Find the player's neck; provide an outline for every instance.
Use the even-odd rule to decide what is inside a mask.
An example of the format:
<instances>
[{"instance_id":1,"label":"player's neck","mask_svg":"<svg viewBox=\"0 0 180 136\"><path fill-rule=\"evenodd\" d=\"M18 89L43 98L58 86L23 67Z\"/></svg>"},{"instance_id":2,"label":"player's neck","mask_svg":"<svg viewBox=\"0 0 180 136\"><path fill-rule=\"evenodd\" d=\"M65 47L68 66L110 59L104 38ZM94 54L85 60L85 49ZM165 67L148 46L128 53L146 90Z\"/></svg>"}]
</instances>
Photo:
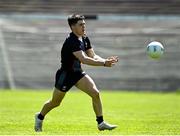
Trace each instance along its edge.
<instances>
[{"instance_id":1,"label":"player's neck","mask_svg":"<svg viewBox=\"0 0 180 136\"><path fill-rule=\"evenodd\" d=\"M81 39L82 37L82 35L78 35L76 32L72 32L79 38L77 39Z\"/></svg>"}]
</instances>

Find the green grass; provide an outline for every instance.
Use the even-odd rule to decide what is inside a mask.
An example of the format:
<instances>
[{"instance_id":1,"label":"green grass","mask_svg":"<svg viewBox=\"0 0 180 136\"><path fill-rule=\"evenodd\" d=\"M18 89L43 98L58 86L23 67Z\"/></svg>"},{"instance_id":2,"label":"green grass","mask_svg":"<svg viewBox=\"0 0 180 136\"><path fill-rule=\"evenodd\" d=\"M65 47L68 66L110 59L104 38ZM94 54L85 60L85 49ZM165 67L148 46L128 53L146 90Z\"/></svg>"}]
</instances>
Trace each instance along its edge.
<instances>
[{"instance_id":1,"label":"green grass","mask_svg":"<svg viewBox=\"0 0 180 136\"><path fill-rule=\"evenodd\" d=\"M15 90L17 91L0 90L0 135L36 135L34 134L43 135L128 135L174 135L180 135L180 93L170 93L134 92L120 92L101 91L101 94L103 102L104 112L104 116L105 120L111 123L117 124L118 128L112 131L105 131L101 132L97 130L94 112L93 112L91 104L91 99L87 95L82 92L78 91L70 91L65 97L63 101L61 106L55 109L48 114L44 122L44 131L41 133L35 133L33 129L34 121L34 114L41 109L44 102L51 97L52 92L48 91L41 91Z\"/></svg>"}]
</instances>

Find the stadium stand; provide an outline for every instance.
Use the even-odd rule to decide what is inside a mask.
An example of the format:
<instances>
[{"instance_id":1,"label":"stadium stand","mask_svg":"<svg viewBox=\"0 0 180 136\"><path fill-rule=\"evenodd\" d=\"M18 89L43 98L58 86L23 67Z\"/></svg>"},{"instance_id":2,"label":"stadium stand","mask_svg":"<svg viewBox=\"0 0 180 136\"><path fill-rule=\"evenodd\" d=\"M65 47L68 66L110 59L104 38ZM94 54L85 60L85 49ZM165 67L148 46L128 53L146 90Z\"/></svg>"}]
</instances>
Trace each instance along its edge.
<instances>
[{"instance_id":1,"label":"stadium stand","mask_svg":"<svg viewBox=\"0 0 180 136\"><path fill-rule=\"evenodd\" d=\"M72 13L77 12L75 13L90 14L120 14L118 13L125 14L179 14L180 12L180 1L178 0L30 0L32 1L17 0L11 1L13 0L1 0L0 3L0 12L24 12L28 13L30 12L51 13Z\"/></svg>"},{"instance_id":2,"label":"stadium stand","mask_svg":"<svg viewBox=\"0 0 180 136\"><path fill-rule=\"evenodd\" d=\"M33 0L29 1L19 0L8 0L4 1L0 1L0 71L0 88L7 88L31 88L40 89L44 88L48 89L53 87L54 77L56 71L60 65L60 50L64 40L69 30L66 20L57 18L50 18L49 16L64 14L70 14L76 12L88 15L101 14L109 15L128 14L132 14L136 15L143 14L143 18L132 19L131 17L126 20L121 19L112 22L111 19L88 20L87 23L88 34L97 53L104 57L114 54L120 56L120 61L117 66L111 69L105 68L96 68L89 66L83 66L87 73L93 77L100 89L112 89L135 90L153 90L172 91L180 88L180 60L179 62L180 54L180 38L180 19L178 18L180 11L180 1L176 0L113 0L109 1L105 0L51 0ZM147 44L153 40L157 40L162 42L165 47L165 54L160 61L154 61L148 58L145 52ZM163 19L145 18L148 14L164 14ZM166 17L167 14L177 15L173 18ZM6 60L10 63L8 65Z\"/></svg>"}]
</instances>

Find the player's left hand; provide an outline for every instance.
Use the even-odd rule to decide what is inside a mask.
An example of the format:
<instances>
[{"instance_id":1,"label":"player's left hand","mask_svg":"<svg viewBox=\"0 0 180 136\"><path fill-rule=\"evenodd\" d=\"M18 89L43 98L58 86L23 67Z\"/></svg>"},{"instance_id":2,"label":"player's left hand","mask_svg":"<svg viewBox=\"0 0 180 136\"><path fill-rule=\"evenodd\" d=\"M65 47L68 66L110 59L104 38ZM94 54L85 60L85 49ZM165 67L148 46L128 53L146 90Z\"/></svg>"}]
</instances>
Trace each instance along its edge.
<instances>
[{"instance_id":1,"label":"player's left hand","mask_svg":"<svg viewBox=\"0 0 180 136\"><path fill-rule=\"evenodd\" d=\"M106 59L111 60L113 61L113 63L117 63L119 59L119 57L117 56L111 56Z\"/></svg>"}]
</instances>

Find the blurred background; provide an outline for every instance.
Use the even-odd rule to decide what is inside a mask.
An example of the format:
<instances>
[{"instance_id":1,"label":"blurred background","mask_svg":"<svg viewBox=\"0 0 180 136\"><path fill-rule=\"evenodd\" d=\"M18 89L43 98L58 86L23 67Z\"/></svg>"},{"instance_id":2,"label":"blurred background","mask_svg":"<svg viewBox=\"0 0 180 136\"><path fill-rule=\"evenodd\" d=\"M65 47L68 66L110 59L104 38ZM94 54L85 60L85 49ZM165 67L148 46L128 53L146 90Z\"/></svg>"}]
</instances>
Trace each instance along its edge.
<instances>
[{"instance_id":1,"label":"blurred background","mask_svg":"<svg viewBox=\"0 0 180 136\"><path fill-rule=\"evenodd\" d=\"M86 16L86 21L87 33L94 49L97 54L103 57L107 57L111 55L118 55L120 59L119 63L114 68L108 68L88 66L83 66L84 70L94 79L98 88L108 90L142 90L146 91L150 90L157 91L175 91L180 89L180 0L33 0L29 1L23 0L0 0L0 88L19 89L19 88L36 89L52 89L54 86L54 78L57 70L61 64L60 53L62 45L70 30L67 24L67 16L74 13L82 14ZM148 43L155 40L160 42L164 45L165 51L163 57L158 60L154 60L148 57L146 53L146 47Z\"/></svg>"}]
</instances>

